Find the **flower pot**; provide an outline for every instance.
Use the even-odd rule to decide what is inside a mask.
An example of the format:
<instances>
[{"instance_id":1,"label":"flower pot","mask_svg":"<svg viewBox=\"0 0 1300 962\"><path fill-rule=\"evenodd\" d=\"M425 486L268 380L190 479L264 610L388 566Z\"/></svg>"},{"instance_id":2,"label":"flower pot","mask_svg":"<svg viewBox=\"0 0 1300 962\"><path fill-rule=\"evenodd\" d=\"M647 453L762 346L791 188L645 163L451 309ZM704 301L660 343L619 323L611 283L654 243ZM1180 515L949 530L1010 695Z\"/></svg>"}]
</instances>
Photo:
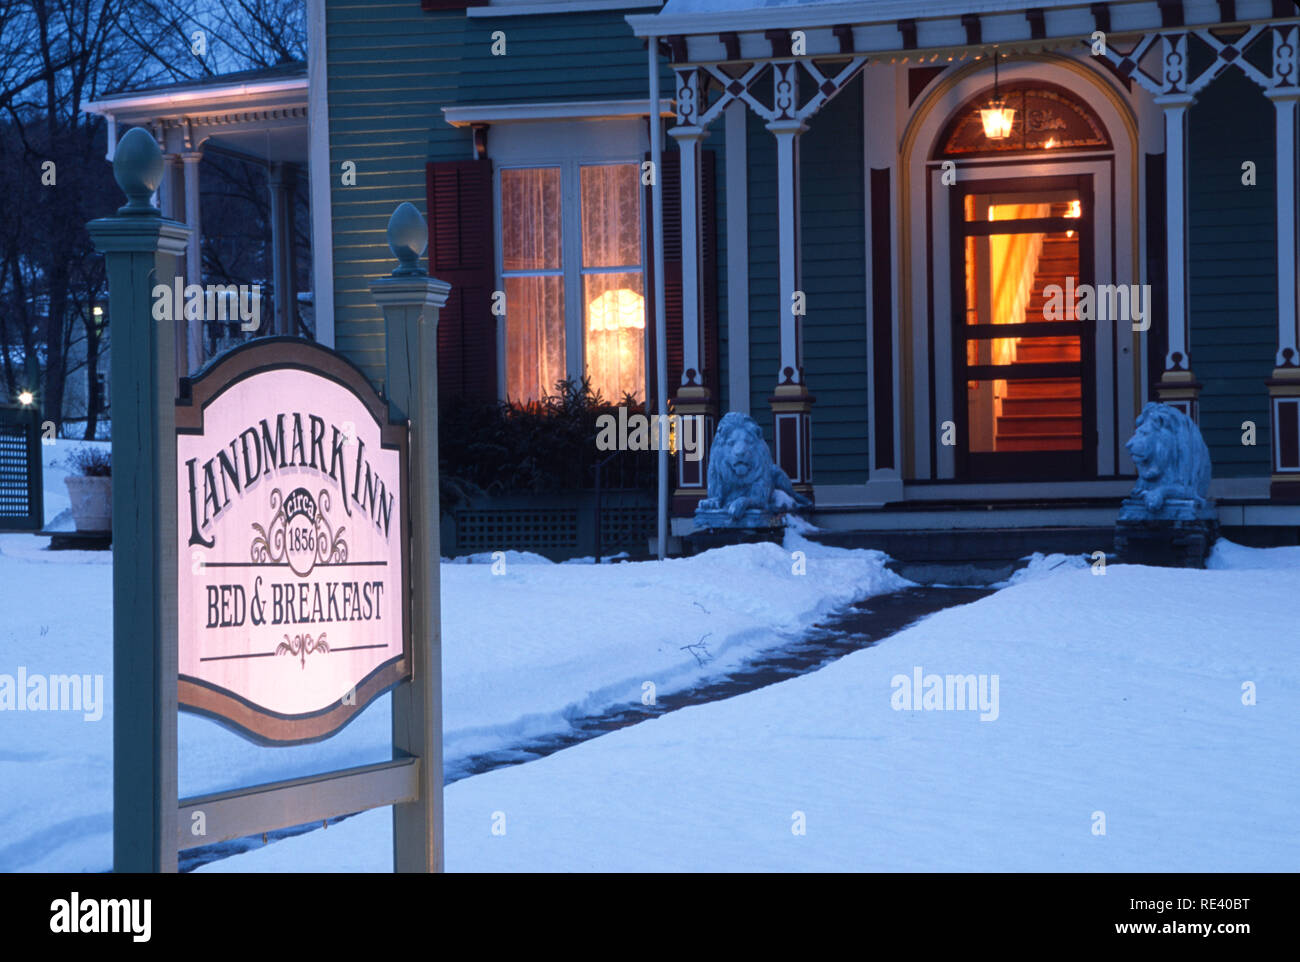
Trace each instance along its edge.
<instances>
[{"instance_id":1,"label":"flower pot","mask_svg":"<svg viewBox=\"0 0 1300 962\"><path fill-rule=\"evenodd\" d=\"M111 476L67 476L65 481L70 497L73 518L77 532L109 532L112 528Z\"/></svg>"}]
</instances>

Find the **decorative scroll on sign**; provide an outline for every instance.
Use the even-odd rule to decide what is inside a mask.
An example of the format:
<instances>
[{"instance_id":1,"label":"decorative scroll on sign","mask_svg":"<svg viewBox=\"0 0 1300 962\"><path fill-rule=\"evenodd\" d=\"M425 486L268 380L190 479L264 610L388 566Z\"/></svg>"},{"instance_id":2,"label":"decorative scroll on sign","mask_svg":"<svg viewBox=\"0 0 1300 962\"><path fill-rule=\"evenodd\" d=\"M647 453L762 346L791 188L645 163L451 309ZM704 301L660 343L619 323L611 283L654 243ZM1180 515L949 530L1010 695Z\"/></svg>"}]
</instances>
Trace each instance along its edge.
<instances>
[{"instance_id":1,"label":"decorative scroll on sign","mask_svg":"<svg viewBox=\"0 0 1300 962\"><path fill-rule=\"evenodd\" d=\"M330 350L295 339L266 339L229 353L195 379L177 407L179 698L182 707L214 716L258 740L280 743L315 740L332 734L379 694L410 675L406 631L406 430L388 422L386 407L357 369Z\"/></svg>"}]
</instances>

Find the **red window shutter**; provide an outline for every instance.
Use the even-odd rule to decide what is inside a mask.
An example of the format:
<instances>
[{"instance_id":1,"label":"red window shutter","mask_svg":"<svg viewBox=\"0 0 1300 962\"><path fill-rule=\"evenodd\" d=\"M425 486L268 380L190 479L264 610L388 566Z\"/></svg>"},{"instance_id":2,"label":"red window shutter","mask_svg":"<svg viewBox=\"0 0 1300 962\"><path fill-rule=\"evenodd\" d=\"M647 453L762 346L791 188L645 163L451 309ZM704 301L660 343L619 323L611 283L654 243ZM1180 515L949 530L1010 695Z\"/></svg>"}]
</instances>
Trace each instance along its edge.
<instances>
[{"instance_id":1,"label":"red window shutter","mask_svg":"<svg viewBox=\"0 0 1300 962\"><path fill-rule=\"evenodd\" d=\"M665 308L668 389L671 397L676 397L683 371L681 206L680 201L680 153L666 150L662 154L660 173L663 197ZM701 283L701 319L705 355L703 361L705 382L715 394L718 390L717 231L716 196L716 153L705 149L701 154L701 225L700 240L702 248ZM651 299L653 299L653 245L647 254ZM650 187L645 190L645 209L650 213L653 201ZM646 233L654 244L652 227ZM648 216L647 223L653 225L652 217Z\"/></svg>"},{"instance_id":2,"label":"red window shutter","mask_svg":"<svg viewBox=\"0 0 1300 962\"><path fill-rule=\"evenodd\" d=\"M497 319L490 311L495 280L492 203L492 168L487 159L427 163L427 200L429 235L429 274L452 285L447 304L441 311L438 331L440 404L459 397L480 401L491 401L497 399Z\"/></svg>"}]
</instances>

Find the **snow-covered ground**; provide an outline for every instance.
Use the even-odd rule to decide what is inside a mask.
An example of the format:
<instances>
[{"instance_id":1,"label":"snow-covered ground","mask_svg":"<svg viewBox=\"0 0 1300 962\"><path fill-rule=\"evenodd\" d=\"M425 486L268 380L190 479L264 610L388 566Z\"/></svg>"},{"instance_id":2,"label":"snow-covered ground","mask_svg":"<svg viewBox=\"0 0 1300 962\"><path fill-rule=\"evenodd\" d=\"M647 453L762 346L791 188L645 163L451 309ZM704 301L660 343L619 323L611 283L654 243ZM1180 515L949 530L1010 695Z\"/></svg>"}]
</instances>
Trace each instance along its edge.
<instances>
[{"instance_id":1,"label":"snow-covered ground","mask_svg":"<svg viewBox=\"0 0 1300 962\"><path fill-rule=\"evenodd\" d=\"M878 645L806 675L725 701L689 708L578 745L537 761L460 781L446 789L447 868L452 871L929 870L1294 870L1300 862L1295 816L1300 798L1300 665L1293 626L1300 571L1281 553L1229 547L1207 572L1111 565L1103 575L1042 560L1035 575L976 603L942 612ZM391 865L390 817L382 810L211 866L206 870L387 870ZM972 675L998 679L996 711L910 710L898 676L909 679L924 674Z\"/></svg>"},{"instance_id":2,"label":"snow-covered ground","mask_svg":"<svg viewBox=\"0 0 1300 962\"><path fill-rule=\"evenodd\" d=\"M739 546L663 563L553 564L533 555L506 553L503 563L444 564L442 586L445 756L452 777L468 754L509 747L525 737L563 732L570 717L641 701L649 681L661 695L725 672L760 651L781 645L822 616L855 600L906 584L886 569L880 553L821 547L791 532L786 545ZM0 535L0 673L102 675L110 703L97 722L71 712L0 712L0 869L103 870L111 863L112 642L110 556L103 552L46 552L47 539ZM376 701L339 735L325 743L287 748L258 747L207 719L183 713L180 722L180 791L184 797L386 759L390 753L390 711L387 697ZM66 507L61 471L47 467L47 518ZM64 458L68 446L60 441L46 461Z\"/></svg>"},{"instance_id":3,"label":"snow-covered ground","mask_svg":"<svg viewBox=\"0 0 1300 962\"><path fill-rule=\"evenodd\" d=\"M446 790L447 867L452 870L691 870L943 869L1294 870L1300 859L1294 815L1300 796L1300 657L1295 639L1294 599L1300 595L1300 549L1257 550L1220 542L1206 572L1110 565L1101 575L1080 558L1038 557L1001 591L974 604L949 610L819 671L721 702L688 708L582 743L539 760L458 781ZM647 681L661 694L696 683L788 639L847 601L899 587L878 553L821 548L791 532L785 544L736 547L664 563L556 565L523 555L442 567L446 755L451 773L465 756L564 729L569 717L640 701ZM98 722L71 712L0 712L0 869L107 869L111 860L111 702ZM101 674L111 695L111 560L105 553L44 552L44 538L0 536L0 672ZM195 715L181 718L181 793L189 795L387 758L389 704L382 698L327 744L263 749ZM390 815L383 809L207 866L207 870L387 870L391 865ZM946 676L972 676L975 710L929 710L930 675L941 676L947 703ZM66 507L66 494L49 490L47 517Z\"/></svg>"}]
</instances>

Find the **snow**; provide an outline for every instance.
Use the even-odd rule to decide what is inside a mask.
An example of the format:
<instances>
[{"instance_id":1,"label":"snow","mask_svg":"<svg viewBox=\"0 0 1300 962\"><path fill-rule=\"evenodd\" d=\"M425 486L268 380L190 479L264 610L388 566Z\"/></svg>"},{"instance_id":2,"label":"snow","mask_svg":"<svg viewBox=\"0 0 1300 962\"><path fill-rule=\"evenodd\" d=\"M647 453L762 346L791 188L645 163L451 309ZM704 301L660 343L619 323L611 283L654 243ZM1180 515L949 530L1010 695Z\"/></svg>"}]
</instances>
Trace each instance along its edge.
<instances>
[{"instance_id":1,"label":"snow","mask_svg":"<svg viewBox=\"0 0 1300 962\"><path fill-rule=\"evenodd\" d=\"M978 602L949 610L820 670L720 702L675 711L520 765L458 780L446 789L447 868L454 871L587 870L1292 870L1300 853L1292 818L1300 788L1300 677L1293 600L1300 592L1300 548L1255 549L1220 541L1206 571L1094 565L1085 556L1037 555L1000 591ZM821 617L853 600L901 587L879 553L821 547L790 528L784 544L744 545L664 562L559 565L521 552L442 566L445 755L450 775L461 774L468 754L510 747L528 736L564 732L571 718L640 701L647 681L661 694L697 684L796 636ZM0 870L106 870L111 864L112 701L98 722L75 712L0 712ZM0 535L0 672L102 674L111 693L111 557L105 552L45 552L46 538ZM181 793L188 796L387 758L390 710L384 697L328 743L290 748L260 748L198 715L180 717ZM392 817L381 809L210 865L212 871L389 870ZM917 674L977 677L996 710L906 710L899 689ZM61 475L47 469L48 518L59 515ZM67 455L61 441L46 462Z\"/></svg>"},{"instance_id":2,"label":"snow","mask_svg":"<svg viewBox=\"0 0 1300 962\"><path fill-rule=\"evenodd\" d=\"M444 749L449 776L460 774L468 754L511 747L523 737L565 732L572 717L641 699L647 681L661 694L695 685L801 633L805 626L856 599L895 589L906 583L885 569L883 554L818 546L791 532L786 543L737 546L661 563L553 564L538 556L511 552L442 566ZM111 798L112 700L98 723L67 712L0 712L0 870L105 870L111 861ZM0 673L103 674L106 691L112 692L111 558L106 552L48 552L48 538L0 535ZM390 709L384 696L327 743L279 748L257 747L205 717L180 715L180 794L190 796L383 760L390 756ZM704 662L684 646L704 643ZM67 455L61 441L46 461Z\"/></svg>"},{"instance_id":3,"label":"snow","mask_svg":"<svg viewBox=\"0 0 1300 962\"><path fill-rule=\"evenodd\" d=\"M804 676L717 703L677 711L532 762L461 781L446 788L446 863L450 871L714 871L865 870L1058 871L1291 871L1300 857L1294 814L1300 778L1293 763L1300 740L1300 661L1289 625L1300 569L1192 571L1111 565L1103 576L1075 567L1027 580L970 605L946 610L884 642ZM392 864L390 818L378 811L208 867L216 871L310 869L384 871ZM920 667L927 672L998 675L1000 710L996 721L982 722L977 712L893 710L893 680ZM1244 704L1243 684L1258 688L1258 704ZM807 834L794 833L801 813Z\"/></svg>"},{"instance_id":4,"label":"snow","mask_svg":"<svg viewBox=\"0 0 1300 962\"><path fill-rule=\"evenodd\" d=\"M1207 560L1207 568L1219 570L1227 569L1250 570L1289 568L1300 567L1300 546L1293 546L1270 548L1256 548L1239 545L1221 538L1216 543L1210 556Z\"/></svg>"}]
</instances>

